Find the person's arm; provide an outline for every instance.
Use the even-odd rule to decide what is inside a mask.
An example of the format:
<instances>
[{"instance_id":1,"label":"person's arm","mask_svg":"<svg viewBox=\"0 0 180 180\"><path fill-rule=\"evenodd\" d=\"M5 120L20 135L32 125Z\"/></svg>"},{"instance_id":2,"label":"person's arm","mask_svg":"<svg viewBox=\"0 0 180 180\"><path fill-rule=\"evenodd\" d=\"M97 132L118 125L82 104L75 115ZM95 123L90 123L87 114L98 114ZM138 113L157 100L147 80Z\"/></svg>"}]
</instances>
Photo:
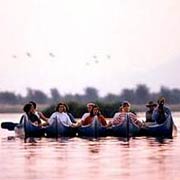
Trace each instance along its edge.
<instances>
[{"instance_id":1,"label":"person's arm","mask_svg":"<svg viewBox=\"0 0 180 180\"><path fill-rule=\"evenodd\" d=\"M107 123L103 115L100 115L99 117L100 121L103 126L107 126Z\"/></svg>"},{"instance_id":2,"label":"person's arm","mask_svg":"<svg viewBox=\"0 0 180 180\"><path fill-rule=\"evenodd\" d=\"M114 114L113 118L114 120L117 116L118 118L119 112L118 112Z\"/></svg>"},{"instance_id":3,"label":"person's arm","mask_svg":"<svg viewBox=\"0 0 180 180\"><path fill-rule=\"evenodd\" d=\"M56 112L54 112L50 117L48 120L48 123L51 124L52 124L57 118Z\"/></svg>"},{"instance_id":4,"label":"person's arm","mask_svg":"<svg viewBox=\"0 0 180 180\"><path fill-rule=\"evenodd\" d=\"M27 123L28 119L27 115L23 114L21 117L19 124L23 125L25 122L26 121Z\"/></svg>"},{"instance_id":5,"label":"person's arm","mask_svg":"<svg viewBox=\"0 0 180 180\"><path fill-rule=\"evenodd\" d=\"M83 120L81 120L81 124L84 126L90 124L91 122L91 117L89 116L87 117Z\"/></svg>"},{"instance_id":6,"label":"person's arm","mask_svg":"<svg viewBox=\"0 0 180 180\"><path fill-rule=\"evenodd\" d=\"M71 113L67 113L72 123L76 123L76 121L74 117Z\"/></svg>"},{"instance_id":7,"label":"person's arm","mask_svg":"<svg viewBox=\"0 0 180 180\"><path fill-rule=\"evenodd\" d=\"M44 120L44 121L48 122L48 118L46 117L45 116L42 112L38 112L40 119Z\"/></svg>"},{"instance_id":8,"label":"person's arm","mask_svg":"<svg viewBox=\"0 0 180 180\"><path fill-rule=\"evenodd\" d=\"M168 117L170 115L171 117L171 111L168 107L164 107L164 111Z\"/></svg>"},{"instance_id":9,"label":"person's arm","mask_svg":"<svg viewBox=\"0 0 180 180\"><path fill-rule=\"evenodd\" d=\"M73 123L71 121L69 117L66 113L63 113L66 118L66 121L65 122L67 126L72 127L73 127Z\"/></svg>"},{"instance_id":10,"label":"person's arm","mask_svg":"<svg viewBox=\"0 0 180 180\"><path fill-rule=\"evenodd\" d=\"M81 119L81 121L83 121L91 114L89 113L84 113Z\"/></svg>"}]
</instances>

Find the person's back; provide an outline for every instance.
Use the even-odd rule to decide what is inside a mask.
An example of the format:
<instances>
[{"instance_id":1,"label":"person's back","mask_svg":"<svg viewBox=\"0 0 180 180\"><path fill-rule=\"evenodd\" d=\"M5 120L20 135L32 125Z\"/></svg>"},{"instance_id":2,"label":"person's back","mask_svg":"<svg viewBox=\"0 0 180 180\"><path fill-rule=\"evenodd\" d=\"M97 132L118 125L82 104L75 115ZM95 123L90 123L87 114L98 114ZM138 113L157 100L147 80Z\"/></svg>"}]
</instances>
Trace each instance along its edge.
<instances>
[{"instance_id":1,"label":"person's back","mask_svg":"<svg viewBox=\"0 0 180 180\"><path fill-rule=\"evenodd\" d=\"M155 122L152 117L153 112L155 108L157 105L157 104L152 101L149 101L147 105L146 103L146 107L149 108L146 112L145 114L146 120L146 122Z\"/></svg>"},{"instance_id":2,"label":"person's back","mask_svg":"<svg viewBox=\"0 0 180 180\"><path fill-rule=\"evenodd\" d=\"M171 116L171 112L169 108L164 105L165 103L165 99L164 97L160 97L158 100L158 106L153 112L152 117L154 121L158 124L161 124L165 122L167 117L170 116Z\"/></svg>"}]
</instances>

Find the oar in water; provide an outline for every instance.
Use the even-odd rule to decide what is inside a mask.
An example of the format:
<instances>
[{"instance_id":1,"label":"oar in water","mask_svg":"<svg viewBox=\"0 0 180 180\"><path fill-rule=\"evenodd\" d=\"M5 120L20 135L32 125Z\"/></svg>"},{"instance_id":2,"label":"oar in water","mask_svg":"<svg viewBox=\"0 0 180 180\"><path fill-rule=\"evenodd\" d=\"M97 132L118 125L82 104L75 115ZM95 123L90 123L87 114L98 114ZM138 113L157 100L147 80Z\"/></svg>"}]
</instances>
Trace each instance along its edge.
<instances>
[{"instance_id":1,"label":"oar in water","mask_svg":"<svg viewBox=\"0 0 180 180\"><path fill-rule=\"evenodd\" d=\"M18 124L19 123L7 122L2 122L1 124L1 128L10 130L10 131L14 130L14 129Z\"/></svg>"}]
</instances>

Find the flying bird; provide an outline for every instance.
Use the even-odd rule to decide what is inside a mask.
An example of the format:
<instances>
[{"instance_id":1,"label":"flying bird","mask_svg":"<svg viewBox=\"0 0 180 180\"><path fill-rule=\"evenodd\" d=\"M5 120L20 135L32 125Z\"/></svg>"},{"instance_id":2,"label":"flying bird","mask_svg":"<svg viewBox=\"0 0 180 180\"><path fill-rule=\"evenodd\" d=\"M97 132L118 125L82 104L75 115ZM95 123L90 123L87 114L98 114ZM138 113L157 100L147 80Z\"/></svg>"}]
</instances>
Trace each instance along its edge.
<instances>
[{"instance_id":1,"label":"flying bird","mask_svg":"<svg viewBox=\"0 0 180 180\"><path fill-rule=\"evenodd\" d=\"M28 52L26 52L26 55L30 58L31 58L31 54Z\"/></svg>"},{"instance_id":2,"label":"flying bird","mask_svg":"<svg viewBox=\"0 0 180 180\"><path fill-rule=\"evenodd\" d=\"M100 62L97 60L95 60L95 63L98 64Z\"/></svg>"},{"instance_id":3,"label":"flying bird","mask_svg":"<svg viewBox=\"0 0 180 180\"><path fill-rule=\"evenodd\" d=\"M111 59L111 56L109 55L107 55L107 59Z\"/></svg>"},{"instance_id":4,"label":"flying bird","mask_svg":"<svg viewBox=\"0 0 180 180\"><path fill-rule=\"evenodd\" d=\"M50 51L49 56L50 56L54 58L56 56L51 52Z\"/></svg>"},{"instance_id":5,"label":"flying bird","mask_svg":"<svg viewBox=\"0 0 180 180\"><path fill-rule=\"evenodd\" d=\"M12 55L12 58L17 58L17 56L16 55Z\"/></svg>"}]
</instances>

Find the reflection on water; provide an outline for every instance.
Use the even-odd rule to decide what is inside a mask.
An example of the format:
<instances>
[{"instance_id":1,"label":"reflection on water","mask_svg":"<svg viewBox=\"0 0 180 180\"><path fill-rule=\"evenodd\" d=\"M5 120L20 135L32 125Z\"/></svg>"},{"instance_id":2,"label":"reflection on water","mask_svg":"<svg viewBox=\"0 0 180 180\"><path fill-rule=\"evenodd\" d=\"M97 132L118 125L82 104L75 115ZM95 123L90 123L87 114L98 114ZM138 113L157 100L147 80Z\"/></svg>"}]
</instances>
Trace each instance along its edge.
<instances>
[{"instance_id":1,"label":"reflection on water","mask_svg":"<svg viewBox=\"0 0 180 180\"><path fill-rule=\"evenodd\" d=\"M49 180L56 179L73 179L84 180L101 179L105 180L110 179L124 179L128 180L133 179L147 179L179 180L180 172L179 173L180 157L179 152L180 150L179 131L178 136L172 139L161 139L141 137L133 138L128 142L125 139L112 137L107 137L98 139L64 138L56 140L57 139L48 139L44 138L40 139L36 139L37 143L26 143L22 140L14 137L14 133L1 129L0 132L1 136L0 147L0 179L4 180L15 179L19 180L24 179L30 180L43 179ZM179 128L180 124L178 120L180 120L180 114L175 115L175 122ZM10 115L6 117L0 114L1 119L7 120Z\"/></svg>"}]
</instances>

